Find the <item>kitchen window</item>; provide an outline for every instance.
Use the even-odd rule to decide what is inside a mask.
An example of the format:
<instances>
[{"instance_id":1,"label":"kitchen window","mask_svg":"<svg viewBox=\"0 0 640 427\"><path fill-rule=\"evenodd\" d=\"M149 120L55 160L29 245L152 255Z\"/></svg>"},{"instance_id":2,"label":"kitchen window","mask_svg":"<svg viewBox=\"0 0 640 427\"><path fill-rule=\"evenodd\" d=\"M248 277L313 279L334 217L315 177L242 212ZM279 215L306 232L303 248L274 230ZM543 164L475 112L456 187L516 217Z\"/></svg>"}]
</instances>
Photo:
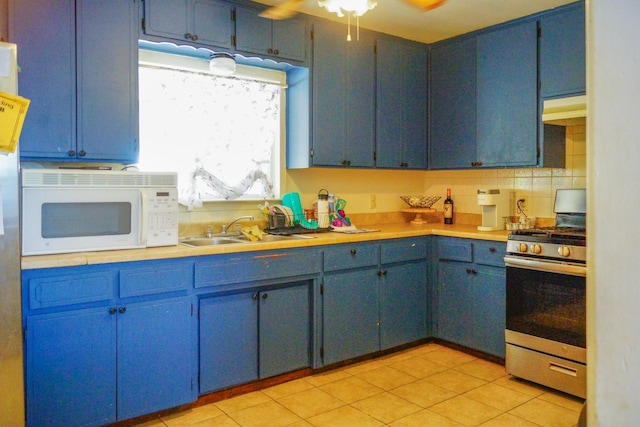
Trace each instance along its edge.
<instances>
[{"instance_id":1,"label":"kitchen window","mask_svg":"<svg viewBox=\"0 0 640 427\"><path fill-rule=\"evenodd\" d=\"M140 151L139 168L146 171L177 171L180 202L190 209L201 206L206 201L241 200L258 200L277 198L280 192L281 158L283 139L286 74L281 71L238 64L236 73L231 76L218 76L209 72L209 59L141 49L139 53Z\"/></svg>"}]
</instances>

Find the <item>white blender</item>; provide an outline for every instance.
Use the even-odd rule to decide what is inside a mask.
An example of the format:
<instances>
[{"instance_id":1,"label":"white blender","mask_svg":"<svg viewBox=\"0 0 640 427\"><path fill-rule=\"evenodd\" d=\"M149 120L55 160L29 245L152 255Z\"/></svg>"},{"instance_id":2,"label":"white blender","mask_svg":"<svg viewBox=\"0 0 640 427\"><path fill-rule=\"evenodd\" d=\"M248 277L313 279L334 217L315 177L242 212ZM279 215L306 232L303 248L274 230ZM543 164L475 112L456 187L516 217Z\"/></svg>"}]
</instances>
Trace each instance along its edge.
<instances>
[{"instance_id":1,"label":"white blender","mask_svg":"<svg viewBox=\"0 0 640 427\"><path fill-rule=\"evenodd\" d=\"M478 205L482 206L482 225L477 226L478 231L495 231L505 229L503 217L511 216L513 212L514 200L514 191L495 189L479 189L477 192L477 199Z\"/></svg>"}]
</instances>

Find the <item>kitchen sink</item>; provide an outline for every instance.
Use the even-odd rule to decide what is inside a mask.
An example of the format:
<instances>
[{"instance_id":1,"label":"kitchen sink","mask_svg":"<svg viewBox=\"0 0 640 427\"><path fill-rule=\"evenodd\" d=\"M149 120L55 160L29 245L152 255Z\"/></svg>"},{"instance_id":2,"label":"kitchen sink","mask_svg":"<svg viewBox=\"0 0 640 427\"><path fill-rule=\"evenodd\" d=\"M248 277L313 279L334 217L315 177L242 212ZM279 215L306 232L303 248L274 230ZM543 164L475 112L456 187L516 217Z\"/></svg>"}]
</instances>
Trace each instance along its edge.
<instances>
[{"instance_id":1,"label":"kitchen sink","mask_svg":"<svg viewBox=\"0 0 640 427\"><path fill-rule=\"evenodd\" d=\"M180 241L180 243L184 245L193 247L208 246L220 245L225 244L246 244L251 242L247 238L232 237L199 237L197 238L188 238Z\"/></svg>"},{"instance_id":2,"label":"kitchen sink","mask_svg":"<svg viewBox=\"0 0 640 427\"><path fill-rule=\"evenodd\" d=\"M241 234L232 233L227 233L228 235L215 235L211 237L191 237L179 240L181 244L192 247L211 246L227 244L257 244L271 242L287 241L305 239L313 239L315 236L299 235L279 235L263 234L262 239L255 241L250 240Z\"/></svg>"}]
</instances>

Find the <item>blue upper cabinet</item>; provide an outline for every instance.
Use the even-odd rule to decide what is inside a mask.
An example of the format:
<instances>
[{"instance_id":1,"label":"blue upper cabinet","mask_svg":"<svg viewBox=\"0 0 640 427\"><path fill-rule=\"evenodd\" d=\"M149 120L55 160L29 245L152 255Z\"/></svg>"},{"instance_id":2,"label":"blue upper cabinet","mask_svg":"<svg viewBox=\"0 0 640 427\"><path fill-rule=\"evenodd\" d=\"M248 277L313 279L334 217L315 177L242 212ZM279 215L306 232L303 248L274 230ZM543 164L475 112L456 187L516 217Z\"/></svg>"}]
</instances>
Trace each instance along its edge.
<instances>
[{"instance_id":1,"label":"blue upper cabinet","mask_svg":"<svg viewBox=\"0 0 640 427\"><path fill-rule=\"evenodd\" d=\"M431 51L430 74L430 124L429 157L430 169L468 168L476 159L476 147L475 143L476 125L476 37L471 37L451 40L434 46Z\"/></svg>"},{"instance_id":2,"label":"blue upper cabinet","mask_svg":"<svg viewBox=\"0 0 640 427\"><path fill-rule=\"evenodd\" d=\"M428 53L426 45L386 36L380 35L376 42L376 165L381 168L426 169L427 165L427 105L428 101L427 86L427 63Z\"/></svg>"},{"instance_id":3,"label":"blue upper cabinet","mask_svg":"<svg viewBox=\"0 0 640 427\"><path fill-rule=\"evenodd\" d=\"M262 10L239 6L235 8L236 26L236 47L238 51L273 57L278 60L291 60L303 63L306 59L307 24L305 20L295 18L278 21L265 18L258 15Z\"/></svg>"},{"instance_id":4,"label":"blue upper cabinet","mask_svg":"<svg viewBox=\"0 0 640 427\"><path fill-rule=\"evenodd\" d=\"M157 36L161 38L178 40L184 44L195 44L228 49L232 47L233 30L232 14L233 4L214 0L144 0L143 35Z\"/></svg>"},{"instance_id":5,"label":"blue upper cabinet","mask_svg":"<svg viewBox=\"0 0 640 427\"><path fill-rule=\"evenodd\" d=\"M314 24L313 50L312 129L313 147L310 154L312 166L374 167L375 125L375 62L373 33L360 29L360 41L346 41L347 26L327 21L319 21Z\"/></svg>"},{"instance_id":6,"label":"blue upper cabinet","mask_svg":"<svg viewBox=\"0 0 640 427\"><path fill-rule=\"evenodd\" d=\"M135 29L137 6L128 0L101 2L78 0L56 0L44 3L36 0L27 0L11 3L12 40L20 46L20 94L32 100L19 144L22 160L107 161L136 162L138 154L137 64L137 37Z\"/></svg>"},{"instance_id":7,"label":"blue upper cabinet","mask_svg":"<svg viewBox=\"0 0 640 427\"><path fill-rule=\"evenodd\" d=\"M537 28L537 21L526 21L478 35L477 39L476 114L476 131L477 157L474 166L485 167L510 166L536 166L538 162L538 121Z\"/></svg>"},{"instance_id":8,"label":"blue upper cabinet","mask_svg":"<svg viewBox=\"0 0 640 427\"><path fill-rule=\"evenodd\" d=\"M585 7L584 2L580 2L557 12L553 12L542 16L540 20L541 33L540 44L540 65L541 97L549 98L584 94L586 90L586 69L585 52L586 48L585 35Z\"/></svg>"}]
</instances>

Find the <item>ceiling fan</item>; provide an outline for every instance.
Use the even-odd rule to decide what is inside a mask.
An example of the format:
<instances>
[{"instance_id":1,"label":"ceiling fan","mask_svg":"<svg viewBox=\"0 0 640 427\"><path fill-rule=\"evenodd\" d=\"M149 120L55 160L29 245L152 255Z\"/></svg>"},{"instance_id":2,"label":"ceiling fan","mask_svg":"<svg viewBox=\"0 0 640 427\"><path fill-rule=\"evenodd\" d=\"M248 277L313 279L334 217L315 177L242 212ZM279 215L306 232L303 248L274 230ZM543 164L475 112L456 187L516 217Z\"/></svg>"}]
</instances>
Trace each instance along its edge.
<instances>
[{"instance_id":1,"label":"ceiling fan","mask_svg":"<svg viewBox=\"0 0 640 427\"><path fill-rule=\"evenodd\" d=\"M377 3L372 0L318 0L319 7L325 7L328 11L337 13L339 17L344 15L341 10L354 14L357 18L367 11L375 7ZM269 8L259 15L263 17L275 20L287 19L295 15L298 11L303 0L284 0L284 1ZM436 8L442 5L446 0L402 0L406 3L423 11L428 11Z\"/></svg>"}]
</instances>

